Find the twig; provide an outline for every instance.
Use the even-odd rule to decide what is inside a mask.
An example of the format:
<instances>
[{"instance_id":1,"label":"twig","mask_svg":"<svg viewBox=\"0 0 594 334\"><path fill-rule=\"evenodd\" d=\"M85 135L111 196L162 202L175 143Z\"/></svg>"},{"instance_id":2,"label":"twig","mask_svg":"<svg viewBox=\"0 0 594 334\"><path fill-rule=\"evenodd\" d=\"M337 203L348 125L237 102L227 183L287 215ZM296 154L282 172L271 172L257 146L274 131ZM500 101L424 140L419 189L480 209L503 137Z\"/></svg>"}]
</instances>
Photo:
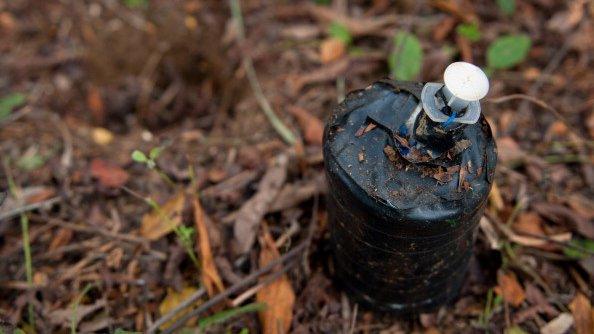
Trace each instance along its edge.
<instances>
[{"instance_id":1,"label":"twig","mask_svg":"<svg viewBox=\"0 0 594 334\"><path fill-rule=\"evenodd\" d=\"M221 302L231 295L237 293L251 284L261 276L267 273L278 265L290 260L307 248L309 243L306 239L297 246L279 258L272 261L270 263L254 272L245 278L240 282L230 287L226 290L218 294L179 319L173 324L162 332L164 334L172 333L190 319L194 317L198 316L213 306Z\"/></svg>"},{"instance_id":2,"label":"twig","mask_svg":"<svg viewBox=\"0 0 594 334\"><path fill-rule=\"evenodd\" d=\"M167 313L157 320L147 329L147 333L155 333L157 329L170 320L176 316L179 312L193 304L202 297L206 294L206 290L204 288L200 288L199 290L194 293Z\"/></svg>"},{"instance_id":3,"label":"twig","mask_svg":"<svg viewBox=\"0 0 594 334\"><path fill-rule=\"evenodd\" d=\"M46 220L48 224L65 228L70 229L74 231L86 233L97 234L111 239L115 239L128 242L139 244L144 246L148 246L148 240L143 238L119 233L109 231L101 228L95 227L86 226L79 224L68 222L53 218ZM40 221L44 221L43 217L36 215L31 215L32 220Z\"/></svg>"},{"instance_id":4,"label":"twig","mask_svg":"<svg viewBox=\"0 0 594 334\"><path fill-rule=\"evenodd\" d=\"M259 105L273 127L282 138L286 142L290 145L294 145L296 141L296 137L291 131L278 117L274 112L270 104L266 98L263 92L256 74L251 56L245 53L242 64L246 72L247 78ZM236 24L238 32L238 38L240 42L245 41L245 29L239 0L230 0L230 4L233 18Z\"/></svg>"},{"instance_id":5,"label":"twig","mask_svg":"<svg viewBox=\"0 0 594 334\"><path fill-rule=\"evenodd\" d=\"M558 67L563 59L566 55L572 42L572 38L567 38L560 49L558 49L547 65L533 84L528 91L528 95L534 96L538 94L538 92L544 83L546 77L554 72ZM523 102L520 105L519 109L521 113L526 110L528 106L527 100Z\"/></svg>"},{"instance_id":6,"label":"twig","mask_svg":"<svg viewBox=\"0 0 594 334\"><path fill-rule=\"evenodd\" d=\"M288 271L292 267L291 263L287 265L282 267L282 268L267 276L264 280L240 295L231 301L231 305L234 307L241 305L244 301L248 299L257 293L261 289L277 279L282 275Z\"/></svg>"},{"instance_id":7,"label":"twig","mask_svg":"<svg viewBox=\"0 0 594 334\"><path fill-rule=\"evenodd\" d=\"M55 197L47 200L30 204L7 211L9 212L0 213L0 222L6 219L10 219L14 217L27 212L36 210L42 208L49 208L59 201L61 201L61 197Z\"/></svg>"},{"instance_id":8,"label":"twig","mask_svg":"<svg viewBox=\"0 0 594 334\"><path fill-rule=\"evenodd\" d=\"M535 97L529 95L523 94L513 94L507 95L501 97L491 98L487 99L487 102L495 104L500 104L512 100L518 100L516 99L525 100L531 102L551 112L561 121L569 128L571 128L564 116L544 101Z\"/></svg>"}]
</instances>

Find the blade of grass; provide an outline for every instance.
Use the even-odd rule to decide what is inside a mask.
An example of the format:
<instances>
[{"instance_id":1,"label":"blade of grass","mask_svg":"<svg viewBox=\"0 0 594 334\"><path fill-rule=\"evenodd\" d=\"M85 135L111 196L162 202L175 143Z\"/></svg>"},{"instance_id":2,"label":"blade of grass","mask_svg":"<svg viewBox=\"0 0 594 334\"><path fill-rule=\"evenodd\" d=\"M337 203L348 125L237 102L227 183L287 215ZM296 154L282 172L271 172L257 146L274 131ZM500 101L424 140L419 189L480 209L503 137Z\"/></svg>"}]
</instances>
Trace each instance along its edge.
<instances>
[{"instance_id":1,"label":"blade of grass","mask_svg":"<svg viewBox=\"0 0 594 334\"><path fill-rule=\"evenodd\" d=\"M77 314L78 307L81 301L91 288L95 287L95 283L88 283L83 289L72 305L71 329L71 334L76 334L76 330L78 321Z\"/></svg>"},{"instance_id":2,"label":"blade of grass","mask_svg":"<svg viewBox=\"0 0 594 334\"><path fill-rule=\"evenodd\" d=\"M246 305L219 312L212 315L199 321L199 327L201 331L212 325L219 324L229 320L235 317L248 313L261 311L267 307L266 304L260 303L252 303Z\"/></svg>"},{"instance_id":3,"label":"blade of grass","mask_svg":"<svg viewBox=\"0 0 594 334\"><path fill-rule=\"evenodd\" d=\"M257 101L268 120L276 131L282 138L286 142L290 145L294 145L296 141L296 137L292 132L278 117L274 112L270 104L266 98L259 83L256 72L254 68L252 59L249 55L245 55L243 61L243 65L250 85L253 91ZM245 31L243 17L239 0L229 0L233 18L237 26L239 41L245 41Z\"/></svg>"},{"instance_id":4,"label":"blade of grass","mask_svg":"<svg viewBox=\"0 0 594 334\"><path fill-rule=\"evenodd\" d=\"M23 250L25 261L26 280L29 287L33 287L33 275L29 230L29 223L28 216L24 213L20 213L20 220L22 232ZM20 191L15 182L10 171L8 159L4 159L3 162L8 184L9 190L12 196L20 202ZM35 328L35 320L33 306L29 301L28 306L28 321L32 328Z\"/></svg>"}]
</instances>

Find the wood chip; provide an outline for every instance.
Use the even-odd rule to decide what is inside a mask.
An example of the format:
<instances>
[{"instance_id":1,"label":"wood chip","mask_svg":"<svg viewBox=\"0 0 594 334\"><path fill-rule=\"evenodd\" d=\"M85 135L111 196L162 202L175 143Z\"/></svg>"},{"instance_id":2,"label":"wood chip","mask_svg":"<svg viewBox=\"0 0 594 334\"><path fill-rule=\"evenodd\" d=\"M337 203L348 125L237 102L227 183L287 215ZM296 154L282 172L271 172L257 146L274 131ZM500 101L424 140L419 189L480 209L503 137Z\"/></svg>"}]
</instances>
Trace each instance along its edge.
<instances>
[{"instance_id":1,"label":"wood chip","mask_svg":"<svg viewBox=\"0 0 594 334\"><path fill-rule=\"evenodd\" d=\"M573 324L573 318L571 314L567 313L561 313L560 315L548 323L540 329L540 334L564 334L570 329Z\"/></svg>"},{"instance_id":2,"label":"wood chip","mask_svg":"<svg viewBox=\"0 0 594 334\"><path fill-rule=\"evenodd\" d=\"M270 206L277 196L286 179L288 159L286 155L280 155L275 160L275 164L271 166L263 177L259 184L257 193L244 203L235 216L234 227L234 237L237 244L237 253L244 254L250 250L256 239L257 231L261 221Z\"/></svg>"}]
</instances>

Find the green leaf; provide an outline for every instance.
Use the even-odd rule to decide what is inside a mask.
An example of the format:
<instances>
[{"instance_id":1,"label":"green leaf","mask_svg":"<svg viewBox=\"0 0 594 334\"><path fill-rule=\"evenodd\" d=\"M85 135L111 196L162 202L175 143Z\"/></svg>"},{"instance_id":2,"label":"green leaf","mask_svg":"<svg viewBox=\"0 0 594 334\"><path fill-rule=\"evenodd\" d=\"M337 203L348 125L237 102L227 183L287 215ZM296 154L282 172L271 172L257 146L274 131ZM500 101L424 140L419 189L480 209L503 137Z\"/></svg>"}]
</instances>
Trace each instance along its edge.
<instances>
[{"instance_id":1,"label":"green leaf","mask_svg":"<svg viewBox=\"0 0 594 334\"><path fill-rule=\"evenodd\" d=\"M574 239L569 242L569 244L563 248L563 253L568 257L575 259L583 259L593 255L584 250L594 252L594 240L584 239Z\"/></svg>"},{"instance_id":2,"label":"green leaf","mask_svg":"<svg viewBox=\"0 0 594 334\"><path fill-rule=\"evenodd\" d=\"M123 0L124 4L129 7L132 8L147 7L149 1L147 0Z\"/></svg>"},{"instance_id":3,"label":"green leaf","mask_svg":"<svg viewBox=\"0 0 594 334\"><path fill-rule=\"evenodd\" d=\"M35 170L39 168L44 165L46 160L44 157L37 153L33 154L30 154L22 156L17 162L17 166L22 169L26 171L30 171Z\"/></svg>"},{"instance_id":4,"label":"green leaf","mask_svg":"<svg viewBox=\"0 0 594 334\"><path fill-rule=\"evenodd\" d=\"M247 328L242 328L240 332L238 333L241 334L249 334L249 329Z\"/></svg>"},{"instance_id":5,"label":"green leaf","mask_svg":"<svg viewBox=\"0 0 594 334\"><path fill-rule=\"evenodd\" d=\"M520 327L516 325L511 327L510 327L506 329L504 333L507 334L527 334L527 332L525 331Z\"/></svg>"},{"instance_id":6,"label":"green leaf","mask_svg":"<svg viewBox=\"0 0 594 334\"><path fill-rule=\"evenodd\" d=\"M524 61L527 56L531 46L531 41L529 36L524 34L520 34L516 35L508 35L498 38L489 45L487 52L487 66L493 69L508 69Z\"/></svg>"},{"instance_id":7,"label":"green leaf","mask_svg":"<svg viewBox=\"0 0 594 334\"><path fill-rule=\"evenodd\" d=\"M339 40L343 42L347 46L351 44L352 42L352 37L347 27L344 25L338 22L332 22L330 26L329 27L328 32L329 36L330 36Z\"/></svg>"},{"instance_id":8,"label":"green leaf","mask_svg":"<svg viewBox=\"0 0 594 334\"><path fill-rule=\"evenodd\" d=\"M315 3L318 5L322 5L326 6L330 5L332 0L314 0L314 4Z\"/></svg>"},{"instance_id":9,"label":"green leaf","mask_svg":"<svg viewBox=\"0 0 594 334\"><path fill-rule=\"evenodd\" d=\"M479 41L481 37L481 33L476 23L465 23L457 26L456 30L457 34L464 37L473 42Z\"/></svg>"},{"instance_id":10,"label":"green leaf","mask_svg":"<svg viewBox=\"0 0 594 334\"><path fill-rule=\"evenodd\" d=\"M131 158L136 162L143 163L145 163L149 160L148 159L144 153L138 150L134 150L131 155Z\"/></svg>"},{"instance_id":11,"label":"green leaf","mask_svg":"<svg viewBox=\"0 0 594 334\"><path fill-rule=\"evenodd\" d=\"M25 102L26 98L25 94L17 93L13 93L1 98L0 101L0 120L4 119L9 116L13 109L19 106Z\"/></svg>"},{"instance_id":12,"label":"green leaf","mask_svg":"<svg viewBox=\"0 0 594 334\"><path fill-rule=\"evenodd\" d=\"M129 331L124 329L118 328L114 331L114 334L136 334L141 332Z\"/></svg>"},{"instance_id":13,"label":"green leaf","mask_svg":"<svg viewBox=\"0 0 594 334\"><path fill-rule=\"evenodd\" d=\"M199 321L199 326L201 330L203 330L210 326L217 324L222 323L230 319L246 313L257 312L262 310L266 308L266 305L262 303L252 303L247 305L226 310L216 313L210 316Z\"/></svg>"},{"instance_id":14,"label":"green leaf","mask_svg":"<svg viewBox=\"0 0 594 334\"><path fill-rule=\"evenodd\" d=\"M181 225L178 229L180 236L181 239L186 242L192 240L192 237L195 232L194 228Z\"/></svg>"},{"instance_id":15,"label":"green leaf","mask_svg":"<svg viewBox=\"0 0 594 334\"><path fill-rule=\"evenodd\" d=\"M164 149L163 147L155 147L151 149L149 153L149 158L152 160L156 160L160 155Z\"/></svg>"},{"instance_id":16,"label":"green leaf","mask_svg":"<svg viewBox=\"0 0 594 334\"><path fill-rule=\"evenodd\" d=\"M515 8L516 4L515 5L515 0L497 0L497 4L499 8L503 13L507 15L511 15L515 12Z\"/></svg>"},{"instance_id":17,"label":"green leaf","mask_svg":"<svg viewBox=\"0 0 594 334\"><path fill-rule=\"evenodd\" d=\"M420 73L423 58L423 54L420 42L414 35L406 32L399 31L394 38L394 47L392 53L389 55L388 62L392 76L398 80L412 80Z\"/></svg>"}]
</instances>

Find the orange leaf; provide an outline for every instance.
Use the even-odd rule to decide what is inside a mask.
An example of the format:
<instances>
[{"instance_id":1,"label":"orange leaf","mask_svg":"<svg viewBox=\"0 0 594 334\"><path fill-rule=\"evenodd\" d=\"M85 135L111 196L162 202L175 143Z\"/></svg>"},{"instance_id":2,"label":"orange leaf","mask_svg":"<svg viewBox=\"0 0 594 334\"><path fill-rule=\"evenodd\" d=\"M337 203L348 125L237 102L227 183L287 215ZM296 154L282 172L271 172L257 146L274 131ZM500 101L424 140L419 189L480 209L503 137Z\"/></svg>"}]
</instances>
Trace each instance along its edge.
<instances>
[{"instance_id":1,"label":"orange leaf","mask_svg":"<svg viewBox=\"0 0 594 334\"><path fill-rule=\"evenodd\" d=\"M314 116L308 111L300 107L294 106L290 106L288 110L297 120L304 134L304 138L307 143L312 144L321 145L323 136L324 126L321 120Z\"/></svg>"},{"instance_id":2,"label":"orange leaf","mask_svg":"<svg viewBox=\"0 0 594 334\"><path fill-rule=\"evenodd\" d=\"M182 213L185 202L185 194L183 190L177 193L174 197L170 199L163 205L158 210L154 210L150 213L143 215L142 224L140 230L140 235L150 240L156 240L169 233L175 228L181 224L182 220Z\"/></svg>"},{"instance_id":3,"label":"orange leaf","mask_svg":"<svg viewBox=\"0 0 594 334\"><path fill-rule=\"evenodd\" d=\"M338 39L334 38L328 38L321 43L320 48L320 54L321 62L325 64L329 63L340 58L345 54L346 48L344 42Z\"/></svg>"},{"instance_id":4,"label":"orange leaf","mask_svg":"<svg viewBox=\"0 0 594 334\"><path fill-rule=\"evenodd\" d=\"M498 285L495 289L496 293L502 296L503 299L513 306L517 307L522 304L525 299L525 294L524 290L515 277L511 274L498 273Z\"/></svg>"},{"instance_id":5,"label":"orange leaf","mask_svg":"<svg viewBox=\"0 0 594 334\"><path fill-rule=\"evenodd\" d=\"M574 318L576 333L579 334L590 334L594 333L594 329L593 310L591 304L588 298L579 291L569 306Z\"/></svg>"},{"instance_id":6,"label":"orange leaf","mask_svg":"<svg viewBox=\"0 0 594 334\"><path fill-rule=\"evenodd\" d=\"M117 188L125 184L129 180L129 175L126 171L119 167L115 165L99 159L94 159L91 163L90 171L92 176L98 179L100 184L106 187Z\"/></svg>"},{"instance_id":7,"label":"orange leaf","mask_svg":"<svg viewBox=\"0 0 594 334\"><path fill-rule=\"evenodd\" d=\"M224 291L224 286L216 268L213 258L206 222L207 218L198 198L194 198L193 202L195 223L198 234L198 245L200 249L202 273L202 282L209 295L212 296L216 293L215 288L220 292Z\"/></svg>"},{"instance_id":8,"label":"orange leaf","mask_svg":"<svg viewBox=\"0 0 594 334\"><path fill-rule=\"evenodd\" d=\"M264 334L271 334L288 333L290 329L295 298L295 294L287 275L283 274L279 278L265 286L258 292L256 297L257 301L267 304L267 308L259 313L261 323ZM263 224L263 234L260 239L261 249L259 263L261 267L280 257L280 254L267 228Z\"/></svg>"}]
</instances>

